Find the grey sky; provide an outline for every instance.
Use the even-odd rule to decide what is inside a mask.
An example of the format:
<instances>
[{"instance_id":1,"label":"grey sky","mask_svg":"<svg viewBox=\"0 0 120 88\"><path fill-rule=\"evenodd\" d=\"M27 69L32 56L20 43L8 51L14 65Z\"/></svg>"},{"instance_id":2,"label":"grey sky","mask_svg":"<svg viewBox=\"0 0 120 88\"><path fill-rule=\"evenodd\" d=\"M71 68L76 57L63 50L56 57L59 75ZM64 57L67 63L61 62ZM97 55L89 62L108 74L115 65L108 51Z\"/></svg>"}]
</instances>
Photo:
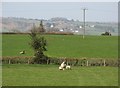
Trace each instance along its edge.
<instances>
[{"instance_id":1,"label":"grey sky","mask_svg":"<svg viewBox=\"0 0 120 88\"><path fill-rule=\"evenodd\" d=\"M117 22L118 20L118 3L116 2L3 2L2 7L3 18L4 17L21 17L37 19L49 19L55 17L64 17L68 19L73 19L82 21L83 19L83 13L82 8L86 7L88 10L86 12L86 21L90 21L105 22Z\"/></svg>"}]
</instances>

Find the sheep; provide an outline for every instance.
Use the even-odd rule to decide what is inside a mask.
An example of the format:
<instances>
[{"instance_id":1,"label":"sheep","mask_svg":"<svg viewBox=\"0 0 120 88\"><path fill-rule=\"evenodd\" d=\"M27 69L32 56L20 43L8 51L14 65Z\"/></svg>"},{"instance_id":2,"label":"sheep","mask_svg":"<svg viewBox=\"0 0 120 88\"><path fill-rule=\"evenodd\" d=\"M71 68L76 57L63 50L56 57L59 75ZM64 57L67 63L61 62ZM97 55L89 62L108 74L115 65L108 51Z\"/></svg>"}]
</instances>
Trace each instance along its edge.
<instances>
[{"instance_id":1,"label":"sheep","mask_svg":"<svg viewBox=\"0 0 120 88\"><path fill-rule=\"evenodd\" d=\"M66 69L71 70L71 66L69 64L68 66L67 64Z\"/></svg>"},{"instance_id":2,"label":"sheep","mask_svg":"<svg viewBox=\"0 0 120 88\"><path fill-rule=\"evenodd\" d=\"M65 70L66 65L64 60L60 66L59 65L59 70Z\"/></svg>"},{"instance_id":3,"label":"sheep","mask_svg":"<svg viewBox=\"0 0 120 88\"><path fill-rule=\"evenodd\" d=\"M59 65L59 70L63 70L68 69L66 70L71 70L71 66L69 64L68 66L68 62L66 66L65 62L66 63L64 60L60 66Z\"/></svg>"},{"instance_id":4,"label":"sheep","mask_svg":"<svg viewBox=\"0 0 120 88\"><path fill-rule=\"evenodd\" d=\"M68 64L65 68L60 66L59 65L59 70L63 70L68 69L66 70L71 70L71 66L69 65Z\"/></svg>"},{"instance_id":5,"label":"sheep","mask_svg":"<svg viewBox=\"0 0 120 88\"><path fill-rule=\"evenodd\" d=\"M18 52L21 54L25 54L25 51L24 50L22 51Z\"/></svg>"},{"instance_id":6,"label":"sheep","mask_svg":"<svg viewBox=\"0 0 120 88\"><path fill-rule=\"evenodd\" d=\"M61 65L62 68L65 68L66 66L65 61L63 61L63 63Z\"/></svg>"}]
</instances>

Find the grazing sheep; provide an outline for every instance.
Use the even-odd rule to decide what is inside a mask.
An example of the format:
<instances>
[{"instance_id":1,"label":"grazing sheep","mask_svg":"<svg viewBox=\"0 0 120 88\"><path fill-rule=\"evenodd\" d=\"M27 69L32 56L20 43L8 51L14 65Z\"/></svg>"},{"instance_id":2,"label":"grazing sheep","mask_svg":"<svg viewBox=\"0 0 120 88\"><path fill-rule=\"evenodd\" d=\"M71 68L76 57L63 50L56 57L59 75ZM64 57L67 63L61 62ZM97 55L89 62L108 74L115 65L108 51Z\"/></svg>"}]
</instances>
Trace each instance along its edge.
<instances>
[{"instance_id":1,"label":"grazing sheep","mask_svg":"<svg viewBox=\"0 0 120 88\"><path fill-rule=\"evenodd\" d=\"M25 54L25 53L24 49L23 51L20 51L20 54Z\"/></svg>"}]
</instances>

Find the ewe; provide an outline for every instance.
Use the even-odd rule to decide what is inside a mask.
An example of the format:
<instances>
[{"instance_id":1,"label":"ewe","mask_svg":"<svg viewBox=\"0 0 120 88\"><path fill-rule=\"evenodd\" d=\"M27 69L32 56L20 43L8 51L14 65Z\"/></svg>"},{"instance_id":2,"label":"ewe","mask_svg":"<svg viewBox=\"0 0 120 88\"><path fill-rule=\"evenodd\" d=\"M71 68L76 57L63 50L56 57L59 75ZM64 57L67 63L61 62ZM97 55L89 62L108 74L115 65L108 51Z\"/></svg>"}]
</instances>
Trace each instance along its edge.
<instances>
[{"instance_id":1,"label":"ewe","mask_svg":"<svg viewBox=\"0 0 120 88\"><path fill-rule=\"evenodd\" d=\"M24 49L23 51L20 51L20 54L25 54L25 53Z\"/></svg>"},{"instance_id":2,"label":"ewe","mask_svg":"<svg viewBox=\"0 0 120 88\"><path fill-rule=\"evenodd\" d=\"M59 70L64 70L66 66L65 62L64 60L60 66L59 65Z\"/></svg>"},{"instance_id":3,"label":"ewe","mask_svg":"<svg viewBox=\"0 0 120 88\"><path fill-rule=\"evenodd\" d=\"M63 63L61 65L62 68L65 68L66 66L65 61L63 61Z\"/></svg>"}]
</instances>

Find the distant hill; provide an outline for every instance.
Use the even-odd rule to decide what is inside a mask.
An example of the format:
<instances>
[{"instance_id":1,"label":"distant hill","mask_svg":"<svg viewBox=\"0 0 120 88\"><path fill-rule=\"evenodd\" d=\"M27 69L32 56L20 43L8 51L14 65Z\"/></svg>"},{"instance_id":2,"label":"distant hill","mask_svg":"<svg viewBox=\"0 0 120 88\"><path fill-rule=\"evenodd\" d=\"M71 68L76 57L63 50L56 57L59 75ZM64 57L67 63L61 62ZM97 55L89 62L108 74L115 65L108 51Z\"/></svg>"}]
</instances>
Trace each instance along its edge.
<instances>
[{"instance_id":1,"label":"distant hill","mask_svg":"<svg viewBox=\"0 0 120 88\"><path fill-rule=\"evenodd\" d=\"M43 20L43 24L45 28L46 32L61 32L70 33L79 34L83 34L83 22L73 20L69 20L65 18L60 17L52 18L48 20L40 19L29 19L23 18L7 17L4 17L0 18L1 20L2 18L2 24L0 21L0 29L2 25L1 33L2 32L9 32L22 33L26 33L30 31L30 30L33 26L34 23L36 25L34 26L39 26L40 20ZM100 35L104 32L109 31L107 32L111 32L112 35L117 35L118 33L117 23L110 23L94 22L86 22L86 35Z\"/></svg>"}]
</instances>

